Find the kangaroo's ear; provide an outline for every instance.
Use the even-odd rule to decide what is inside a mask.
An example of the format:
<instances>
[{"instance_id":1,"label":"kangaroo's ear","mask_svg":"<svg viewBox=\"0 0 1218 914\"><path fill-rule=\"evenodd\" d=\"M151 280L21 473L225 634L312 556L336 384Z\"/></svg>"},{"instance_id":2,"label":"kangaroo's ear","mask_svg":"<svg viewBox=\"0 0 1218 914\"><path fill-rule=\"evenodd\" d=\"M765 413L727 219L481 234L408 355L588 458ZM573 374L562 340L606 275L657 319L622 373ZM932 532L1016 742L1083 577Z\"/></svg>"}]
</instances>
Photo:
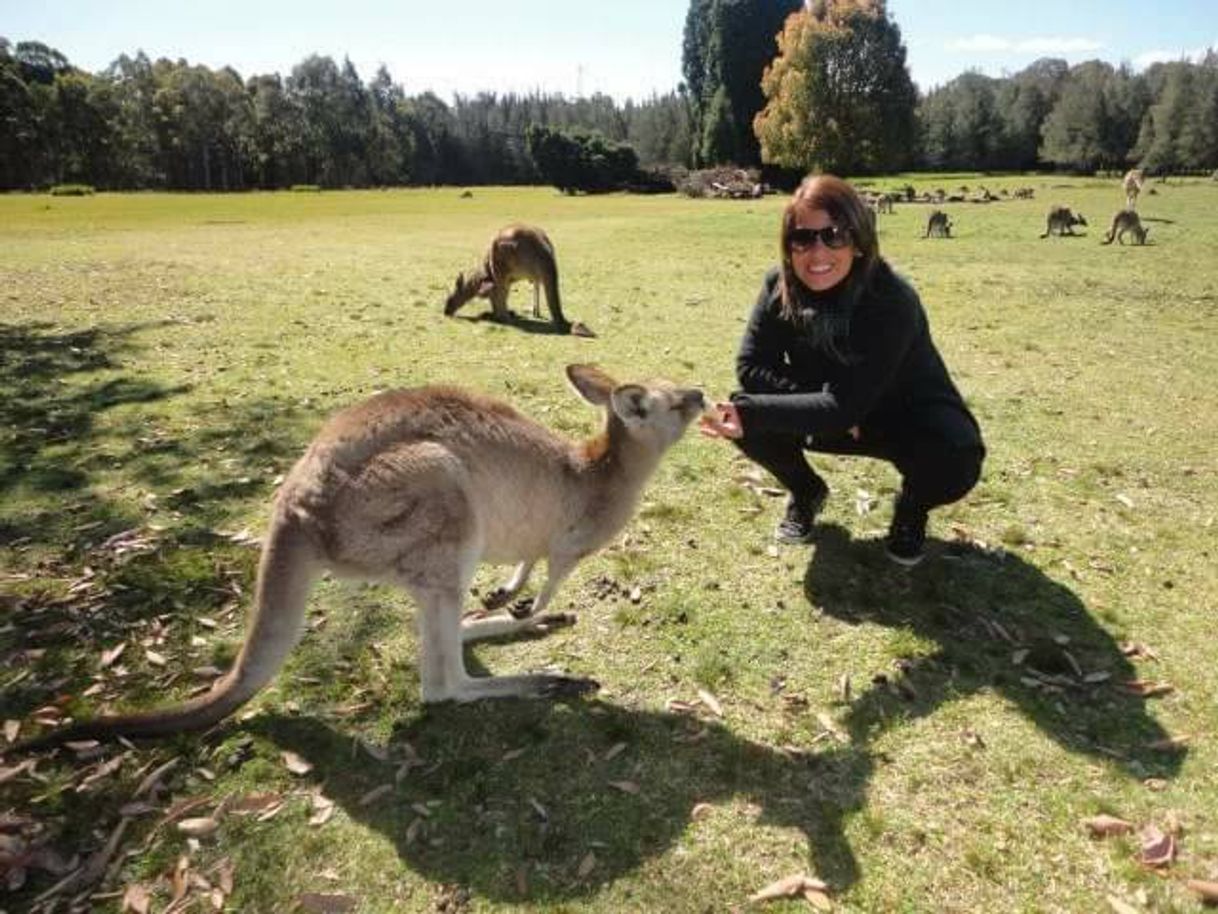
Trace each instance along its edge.
<instances>
[{"instance_id":1,"label":"kangaroo's ear","mask_svg":"<svg viewBox=\"0 0 1218 914\"><path fill-rule=\"evenodd\" d=\"M454 292L458 292L461 290L464 278L464 274L458 271L454 284Z\"/></svg>"},{"instance_id":2,"label":"kangaroo's ear","mask_svg":"<svg viewBox=\"0 0 1218 914\"><path fill-rule=\"evenodd\" d=\"M572 364L567 366L566 371L568 379L577 392L588 402L598 406L608 404L612 393L617 385L616 381L596 366L588 364Z\"/></svg>"},{"instance_id":3,"label":"kangaroo's ear","mask_svg":"<svg viewBox=\"0 0 1218 914\"><path fill-rule=\"evenodd\" d=\"M625 422L630 423L645 420L649 414L651 406L650 399L647 389L640 385L634 384L626 384L618 387L612 392L611 402L614 413Z\"/></svg>"}]
</instances>

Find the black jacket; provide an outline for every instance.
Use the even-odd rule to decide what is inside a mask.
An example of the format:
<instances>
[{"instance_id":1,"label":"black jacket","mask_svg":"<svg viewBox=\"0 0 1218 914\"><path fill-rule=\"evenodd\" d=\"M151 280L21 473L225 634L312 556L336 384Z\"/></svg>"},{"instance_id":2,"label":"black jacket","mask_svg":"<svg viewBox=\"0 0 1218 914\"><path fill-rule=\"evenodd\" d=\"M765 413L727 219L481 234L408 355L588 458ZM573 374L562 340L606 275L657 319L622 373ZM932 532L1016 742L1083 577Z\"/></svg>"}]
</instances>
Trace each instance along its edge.
<instances>
[{"instance_id":1,"label":"black jacket","mask_svg":"<svg viewBox=\"0 0 1218 914\"><path fill-rule=\"evenodd\" d=\"M746 329L737 358L737 376L743 392L732 395L746 433L788 433L820 439L842 439L854 425L861 429L863 440L882 441L906 430L941 431L950 444L962 447L982 446L979 425L966 407L931 338L926 313L914 289L882 261L877 264L870 289L862 294L851 315L848 347L853 357L847 365L814 346L804 333L781 314L780 271L776 267L768 273Z\"/></svg>"}]
</instances>

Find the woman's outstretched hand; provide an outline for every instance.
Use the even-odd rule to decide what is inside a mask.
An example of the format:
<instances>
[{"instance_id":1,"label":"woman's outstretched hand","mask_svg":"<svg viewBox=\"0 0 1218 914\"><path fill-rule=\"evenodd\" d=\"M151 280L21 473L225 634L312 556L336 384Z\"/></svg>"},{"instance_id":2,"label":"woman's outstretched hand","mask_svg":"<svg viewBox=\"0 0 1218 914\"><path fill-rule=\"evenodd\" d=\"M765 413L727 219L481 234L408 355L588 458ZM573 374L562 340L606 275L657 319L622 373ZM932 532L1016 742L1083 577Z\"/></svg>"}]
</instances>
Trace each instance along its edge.
<instances>
[{"instance_id":1,"label":"woman's outstretched hand","mask_svg":"<svg viewBox=\"0 0 1218 914\"><path fill-rule=\"evenodd\" d=\"M735 406L730 402L721 402L713 405L711 409L701 417L699 430L702 435L713 438L740 439L743 434L740 416Z\"/></svg>"}]
</instances>

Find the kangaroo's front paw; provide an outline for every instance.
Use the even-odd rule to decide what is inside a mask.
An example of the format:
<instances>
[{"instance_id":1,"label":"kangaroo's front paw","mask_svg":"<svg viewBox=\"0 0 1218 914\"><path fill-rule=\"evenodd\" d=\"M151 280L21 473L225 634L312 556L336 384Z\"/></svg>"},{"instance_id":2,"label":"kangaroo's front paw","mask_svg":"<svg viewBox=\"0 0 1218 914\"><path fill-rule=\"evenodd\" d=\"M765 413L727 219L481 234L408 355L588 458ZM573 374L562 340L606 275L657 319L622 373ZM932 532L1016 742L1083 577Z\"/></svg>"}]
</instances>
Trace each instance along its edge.
<instances>
[{"instance_id":1,"label":"kangaroo's front paw","mask_svg":"<svg viewBox=\"0 0 1218 914\"><path fill-rule=\"evenodd\" d=\"M521 620L529 618L533 613L535 602L533 598L525 598L520 600L508 607L508 611L514 619Z\"/></svg>"},{"instance_id":2,"label":"kangaroo's front paw","mask_svg":"<svg viewBox=\"0 0 1218 914\"><path fill-rule=\"evenodd\" d=\"M549 677L541 690L542 697L554 699L579 697L594 693L600 689L600 684L595 680L588 678L581 678L562 676Z\"/></svg>"}]
</instances>

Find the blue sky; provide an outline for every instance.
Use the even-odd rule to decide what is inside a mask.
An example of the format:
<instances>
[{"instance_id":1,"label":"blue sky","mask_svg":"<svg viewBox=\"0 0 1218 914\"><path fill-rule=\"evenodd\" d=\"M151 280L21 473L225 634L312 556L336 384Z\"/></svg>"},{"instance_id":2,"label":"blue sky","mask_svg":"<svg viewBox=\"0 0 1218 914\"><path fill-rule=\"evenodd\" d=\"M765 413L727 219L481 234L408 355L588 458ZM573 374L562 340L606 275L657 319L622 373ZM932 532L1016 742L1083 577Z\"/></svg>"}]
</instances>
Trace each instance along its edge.
<instances>
[{"instance_id":1,"label":"blue sky","mask_svg":"<svg viewBox=\"0 0 1218 914\"><path fill-rule=\"evenodd\" d=\"M122 52L179 58L213 67L232 65L244 76L270 72L285 74L310 52L350 58L366 81L382 63L410 95L430 88L446 99L455 92L544 90L572 95L604 91L623 101L673 89L680 79L681 36L688 0L383 0L210 0L188 3L160 0L0 0L0 34L12 40L39 40L59 49L77 66L98 72ZM903 32L913 79L925 90L972 68L993 75L1014 72L1041 56L1061 57L1072 63L1097 58L1140 68L1155 60L1195 55L1218 43L1218 0L889 0L889 10Z\"/></svg>"}]
</instances>

